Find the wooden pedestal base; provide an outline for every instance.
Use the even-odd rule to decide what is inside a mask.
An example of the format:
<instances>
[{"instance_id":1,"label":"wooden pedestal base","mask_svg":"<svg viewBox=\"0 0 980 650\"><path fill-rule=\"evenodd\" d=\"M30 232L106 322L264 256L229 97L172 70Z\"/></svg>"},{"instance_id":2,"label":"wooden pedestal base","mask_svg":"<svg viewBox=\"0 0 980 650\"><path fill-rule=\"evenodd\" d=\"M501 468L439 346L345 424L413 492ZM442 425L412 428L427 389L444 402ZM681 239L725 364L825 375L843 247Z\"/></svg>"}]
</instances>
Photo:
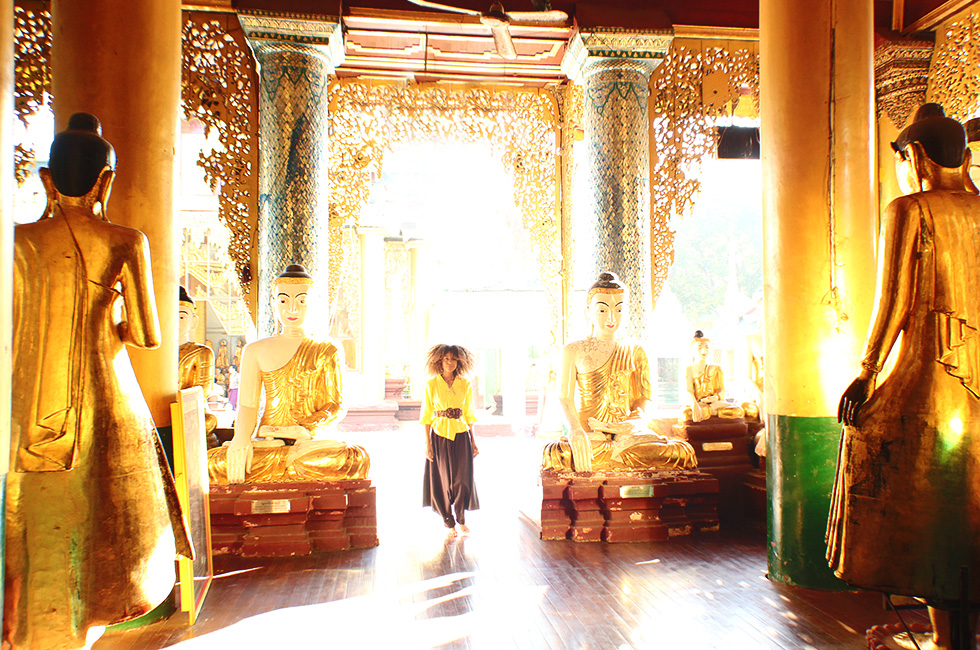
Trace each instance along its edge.
<instances>
[{"instance_id":1,"label":"wooden pedestal base","mask_svg":"<svg viewBox=\"0 0 980 650\"><path fill-rule=\"evenodd\" d=\"M378 546L375 489L367 479L320 483L277 483L245 484L209 487L213 554L234 554L249 557L273 557L308 554L319 551L334 551Z\"/></svg>"},{"instance_id":2,"label":"wooden pedestal base","mask_svg":"<svg viewBox=\"0 0 980 650\"><path fill-rule=\"evenodd\" d=\"M542 490L541 539L615 543L622 542L661 541L699 531L718 530L718 480L708 474L696 471L573 473L542 470L541 474Z\"/></svg>"}]
</instances>

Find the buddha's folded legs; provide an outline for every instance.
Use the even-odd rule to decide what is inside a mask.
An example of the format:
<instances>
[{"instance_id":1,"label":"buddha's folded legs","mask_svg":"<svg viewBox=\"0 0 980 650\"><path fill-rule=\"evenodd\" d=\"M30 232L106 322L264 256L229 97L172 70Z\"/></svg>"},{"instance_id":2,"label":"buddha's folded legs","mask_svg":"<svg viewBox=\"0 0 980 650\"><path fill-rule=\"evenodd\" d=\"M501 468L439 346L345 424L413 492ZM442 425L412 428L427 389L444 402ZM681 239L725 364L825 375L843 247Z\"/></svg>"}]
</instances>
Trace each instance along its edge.
<instances>
[{"instance_id":1,"label":"buddha's folded legs","mask_svg":"<svg viewBox=\"0 0 980 650\"><path fill-rule=\"evenodd\" d=\"M638 442L629 446L620 453L617 460L612 459L614 449L612 441L600 442L592 441L593 470L631 470L696 469L697 463L693 447L685 441L672 439L668 440L658 440L654 442ZM542 470L573 471L571 445L565 440L548 443L543 450Z\"/></svg>"},{"instance_id":2,"label":"buddha's folded legs","mask_svg":"<svg viewBox=\"0 0 980 650\"><path fill-rule=\"evenodd\" d=\"M370 457L364 448L336 441L315 441L301 441L291 447L285 447L288 451L286 466L287 481L306 481L368 478L370 466Z\"/></svg>"},{"instance_id":3,"label":"buddha's folded legs","mask_svg":"<svg viewBox=\"0 0 980 650\"><path fill-rule=\"evenodd\" d=\"M330 440L320 441L302 441L292 446L263 447L256 445L253 451L252 466L246 477L246 483L337 480L367 478L370 467L370 460L366 451L361 447ZM226 447L209 450L208 457L209 480L212 484L228 485Z\"/></svg>"}]
</instances>

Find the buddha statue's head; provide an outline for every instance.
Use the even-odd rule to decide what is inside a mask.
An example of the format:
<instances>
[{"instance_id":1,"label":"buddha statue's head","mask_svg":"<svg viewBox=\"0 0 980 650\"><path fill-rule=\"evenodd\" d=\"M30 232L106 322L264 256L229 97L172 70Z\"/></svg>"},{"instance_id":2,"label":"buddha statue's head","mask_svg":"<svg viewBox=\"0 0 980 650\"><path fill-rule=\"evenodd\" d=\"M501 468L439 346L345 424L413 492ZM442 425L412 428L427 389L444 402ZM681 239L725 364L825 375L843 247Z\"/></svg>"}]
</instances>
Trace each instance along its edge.
<instances>
[{"instance_id":1,"label":"buddha statue's head","mask_svg":"<svg viewBox=\"0 0 980 650\"><path fill-rule=\"evenodd\" d=\"M710 350L710 339L700 330L696 330L691 343L692 357L694 361L706 361Z\"/></svg>"},{"instance_id":2,"label":"buddha statue's head","mask_svg":"<svg viewBox=\"0 0 980 650\"><path fill-rule=\"evenodd\" d=\"M192 340L193 332L197 322L196 309L196 305L183 286L179 286L179 293L178 316L179 319L178 326L179 343L183 344Z\"/></svg>"},{"instance_id":3,"label":"buddha statue's head","mask_svg":"<svg viewBox=\"0 0 980 650\"><path fill-rule=\"evenodd\" d=\"M109 195L115 162L114 150L110 143L101 137L101 124L95 116L87 113L75 113L69 119L67 129L55 135L51 146L48 168L41 170L41 177L50 195L54 189L63 197L91 197L90 203L104 204Z\"/></svg>"},{"instance_id":4,"label":"buddha statue's head","mask_svg":"<svg viewBox=\"0 0 980 650\"><path fill-rule=\"evenodd\" d=\"M627 302L627 288L613 272L602 272L598 279L590 288L587 295L587 315L592 327L592 335L602 338L614 338L617 330L626 316Z\"/></svg>"},{"instance_id":5,"label":"buddha statue's head","mask_svg":"<svg viewBox=\"0 0 980 650\"><path fill-rule=\"evenodd\" d=\"M313 284L313 278L303 265L293 264L289 266L273 280L272 303L274 313L279 324L285 331L301 329L306 319L308 294Z\"/></svg>"},{"instance_id":6,"label":"buddha statue's head","mask_svg":"<svg viewBox=\"0 0 980 650\"><path fill-rule=\"evenodd\" d=\"M942 175L947 178L960 177L968 189L977 192L968 174L970 156L964 127L956 120L946 117L941 105L927 102L916 111L912 123L903 130L891 145L895 152L897 181L904 194L908 194L924 190L923 181L929 181L935 186Z\"/></svg>"}]
</instances>

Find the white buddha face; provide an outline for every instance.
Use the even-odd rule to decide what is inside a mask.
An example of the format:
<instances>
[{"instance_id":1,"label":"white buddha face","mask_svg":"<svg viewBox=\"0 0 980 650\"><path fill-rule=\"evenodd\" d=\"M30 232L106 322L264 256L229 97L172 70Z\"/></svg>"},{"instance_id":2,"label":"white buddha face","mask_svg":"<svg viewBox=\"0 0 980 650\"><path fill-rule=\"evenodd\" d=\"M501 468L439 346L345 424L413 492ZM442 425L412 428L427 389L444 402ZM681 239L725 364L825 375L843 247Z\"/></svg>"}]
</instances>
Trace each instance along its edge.
<instances>
[{"instance_id":1,"label":"white buddha face","mask_svg":"<svg viewBox=\"0 0 980 650\"><path fill-rule=\"evenodd\" d=\"M307 313L307 298L311 285L307 283L279 283L274 286L272 302L277 321L286 329L299 327L303 326Z\"/></svg>"},{"instance_id":2,"label":"white buddha face","mask_svg":"<svg viewBox=\"0 0 980 650\"><path fill-rule=\"evenodd\" d=\"M703 339L696 342L696 349L695 360L707 360L708 355L710 350L710 343L706 340Z\"/></svg>"},{"instance_id":3,"label":"white buddha face","mask_svg":"<svg viewBox=\"0 0 980 650\"><path fill-rule=\"evenodd\" d=\"M616 292L612 293L598 292L591 296L588 305L588 316L593 328L594 336L613 337L626 315L626 292Z\"/></svg>"},{"instance_id":4,"label":"white buddha face","mask_svg":"<svg viewBox=\"0 0 980 650\"><path fill-rule=\"evenodd\" d=\"M179 342L184 343L189 342L192 338L197 319L194 307L186 302L180 302L178 313L179 318L178 327Z\"/></svg>"}]
</instances>

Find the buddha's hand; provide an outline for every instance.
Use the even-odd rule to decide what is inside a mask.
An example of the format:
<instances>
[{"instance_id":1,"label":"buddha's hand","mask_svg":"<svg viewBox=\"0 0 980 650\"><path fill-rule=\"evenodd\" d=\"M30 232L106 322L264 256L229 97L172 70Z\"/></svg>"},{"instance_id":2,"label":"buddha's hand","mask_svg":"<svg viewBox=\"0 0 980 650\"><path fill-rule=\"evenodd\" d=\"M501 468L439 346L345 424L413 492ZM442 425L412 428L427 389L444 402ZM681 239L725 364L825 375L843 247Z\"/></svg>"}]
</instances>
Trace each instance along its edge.
<instances>
[{"instance_id":1,"label":"buddha's hand","mask_svg":"<svg viewBox=\"0 0 980 650\"><path fill-rule=\"evenodd\" d=\"M592 447L590 439L584 430L580 430L570 432L569 441L572 452L573 471L592 471Z\"/></svg>"},{"instance_id":2,"label":"buddha's hand","mask_svg":"<svg viewBox=\"0 0 980 650\"><path fill-rule=\"evenodd\" d=\"M703 397L698 401L702 404L711 404L719 400L719 396L717 394L713 394Z\"/></svg>"},{"instance_id":3,"label":"buddha's hand","mask_svg":"<svg viewBox=\"0 0 980 650\"><path fill-rule=\"evenodd\" d=\"M228 444L226 451L226 466L227 479L230 484L243 483L248 472L251 471L253 455L253 447L251 441L247 438L243 440L234 438Z\"/></svg>"},{"instance_id":4,"label":"buddha's hand","mask_svg":"<svg viewBox=\"0 0 980 650\"><path fill-rule=\"evenodd\" d=\"M840 400L838 410L838 422L842 423L847 426L855 426L861 409L871 396L875 388L875 375L863 371L848 387L844 392Z\"/></svg>"},{"instance_id":5,"label":"buddha's hand","mask_svg":"<svg viewBox=\"0 0 980 650\"><path fill-rule=\"evenodd\" d=\"M611 434L630 434L638 431L635 423L631 421L627 421L612 423L601 421L595 418L589 418L588 422L590 427L593 431L599 431Z\"/></svg>"},{"instance_id":6,"label":"buddha's hand","mask_svg":"<svg viewBox=\"0 0 980 650\"><path fill-rule=\"evenodd\" d=\"M300 425L278 426L264 425L259 428L259 436L267 438L276 438L300 440L311 440L312 436L309 430Z\"/></svg>"}]
</instances>

